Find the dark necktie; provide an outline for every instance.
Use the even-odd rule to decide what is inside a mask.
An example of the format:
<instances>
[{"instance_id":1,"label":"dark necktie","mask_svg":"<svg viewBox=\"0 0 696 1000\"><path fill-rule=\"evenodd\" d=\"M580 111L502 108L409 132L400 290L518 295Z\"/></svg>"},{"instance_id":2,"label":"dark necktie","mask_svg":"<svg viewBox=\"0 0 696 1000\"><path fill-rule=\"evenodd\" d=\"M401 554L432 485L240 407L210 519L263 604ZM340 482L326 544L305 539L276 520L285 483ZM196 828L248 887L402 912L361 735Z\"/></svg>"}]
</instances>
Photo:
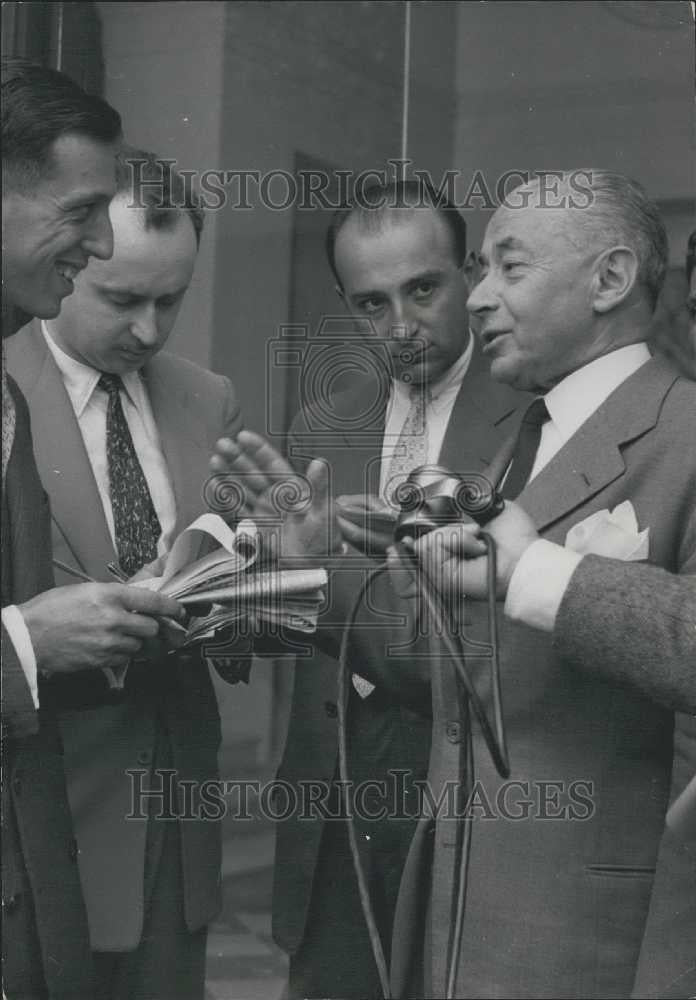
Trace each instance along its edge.
<instances>
[{"instance_id":1,"label":"dark necktie","mask_svg":"<svg viewBox=\"0 0 696 1000\"><path fill-rule=\"evenodd\" d=\"M541 437L542 426L550 418L544 398L537 398L529 406L523 418L512 459L502 490L504 498L513 500L521 493L529 478L533 468Z\"/></svg>"},{"instance_id":2,"label":"dark necktie","mask_svg":"<svg viewBox=\"0 0 696 1000\"><path fill-rule=\"evenodd\" d=\"M97 384L109 395L106 423L106 441L110 494L114 523L116 547L121 568L129 577L157 556L157 542L161 533L161 528L143 472L134 447L130 431L122 407L120 392L123 386L119 375L103 374Z\"/></svg>"}]
</instances>

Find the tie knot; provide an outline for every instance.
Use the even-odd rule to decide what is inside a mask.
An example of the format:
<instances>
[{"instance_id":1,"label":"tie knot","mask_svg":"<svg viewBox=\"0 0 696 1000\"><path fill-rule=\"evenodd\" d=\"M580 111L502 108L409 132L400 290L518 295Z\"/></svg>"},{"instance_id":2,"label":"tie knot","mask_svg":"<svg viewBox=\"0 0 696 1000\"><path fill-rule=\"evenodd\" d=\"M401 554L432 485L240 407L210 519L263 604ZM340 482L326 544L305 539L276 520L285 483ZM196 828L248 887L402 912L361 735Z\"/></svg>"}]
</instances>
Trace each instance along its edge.
<instances>
[{"instance_id":1,"label":"tie knot","mask_svg":"<svg viewBox=\"0 0 696 1000\"><path fill-rule=\"evenodd\" d=\"M112 396L119 393L123 385L121 377L119 375L108 373L103 373L99 379L98 386Z\"/></svg>"},{"instance_id":2,"label":"tie knot","mask_svg":"<svg viewBox=\"0 0 696 1000\"><path fill-rule=\"evenodd\" d=\"M545 401L543 397L537 397L530 405L524 415L523 423L529 426L540 427L549 419L549 413Z\"/></svg>"}]
</instances>

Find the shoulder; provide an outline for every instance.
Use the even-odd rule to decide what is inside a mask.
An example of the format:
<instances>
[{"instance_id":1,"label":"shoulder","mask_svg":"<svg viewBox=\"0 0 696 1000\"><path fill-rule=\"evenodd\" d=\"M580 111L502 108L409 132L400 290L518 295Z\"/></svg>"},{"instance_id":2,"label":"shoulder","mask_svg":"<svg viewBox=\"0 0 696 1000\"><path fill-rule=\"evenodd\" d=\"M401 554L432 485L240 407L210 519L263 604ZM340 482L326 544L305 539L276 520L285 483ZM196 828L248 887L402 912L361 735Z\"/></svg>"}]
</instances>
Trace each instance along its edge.
<instances>
[{"instance_id":1,"label":"shoulder","mask_svg":"<svg viewBox=\"0 0 696 1000\"><path fill-rule=\"evenodd\" d=\"M23 391L28 391L39 376L48 351L41 329L40 320L33 320L5 340L3 344L8 368Z\"/></svg>"},{"instance_id":2,"label":"shoulder","mask_svg":"<svg viewBox=\"0 0 696 1000\"><path fill-rule=\"evenodd\" d=\"M290 434L342 435L356 429L361 433L383 431L384 414L389 397L390 385L375 377L361 377L345 389L324 394L318 390L311 399L304 397L303 404L291 424Z\"/></svg>"},{"instance_id":3,"label":"shoulder","mask_svg":"<svg viewBox=\"0 0 696 1000\"><path fill-rule=\"evenodd\" d=\"M234 392L232 384L225 376L215 373L179 356L168 352L162 351L157 354L148 365L146 371L146 378L156 378L179 390L205 401L211 397L226 397Z\"/></svg>"}]
</instances>

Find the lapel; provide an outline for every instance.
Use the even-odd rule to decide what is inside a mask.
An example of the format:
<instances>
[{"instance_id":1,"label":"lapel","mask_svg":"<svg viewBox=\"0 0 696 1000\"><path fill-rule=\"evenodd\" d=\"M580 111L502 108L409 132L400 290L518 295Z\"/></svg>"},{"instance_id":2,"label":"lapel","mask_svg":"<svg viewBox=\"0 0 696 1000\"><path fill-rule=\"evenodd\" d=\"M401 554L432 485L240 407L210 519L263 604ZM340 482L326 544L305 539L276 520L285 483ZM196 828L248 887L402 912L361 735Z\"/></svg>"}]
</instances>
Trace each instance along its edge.
<instances>
[{"instance_id":1,"label":"lapel","mask_svg":"<svg viewBox=\"0 0 696 1000\"><path fill-rule=\"evenodd\" d=\"M520 495L519 502L531 516L539 530L543 530L575 508L583 504L624 473L625 467L621 446L640 437L655 427L665 395L679 375L666 359L653 357L614 391L602 405L581 427L540 473L528 484Z\"/></svg>"},{"instance_id":2,"label":"lapel","mask_svg":"<svg viewBox=\"0 0 696 1000\"><path fill-rule=\"evenodd\" d=\"M71 403L58 368L45 343L38 321L34 321L25 344L25 366L29 374L35 373L36 380L26 394L30 405L35 455L44 485L50 497L53 522L64 537L81 569L97 579L109 580L106 565L116 557L91 466Z\"/></svg>"},{"instance_id":3,"label":"lapel","mask_svg":"<svg viewBox=\"0 0 696 1000\"><path fill-rule=\"evenodd\" d=\"M374 378L370 378L361 383L350 397L350 413L369 418L360 427L359 431L346 431L343 435L345 446L350 450L346 453L348 462L352 465L351 451L359 452L358 464L365 470L365 481L367 492L375 496L379 495L381 458L386 419L386 412L390 389L388 383Z\"/></svg>"},{"instance_id":4,"label":"lapel","mask_svg":"<svg viewBox=\"0 0 696 1000\"><path fill-rule=\"evenodd\" d=\"M205 424L200 414L201 407L178 382L171 356L156 356L140 373L147 389L164 456L166 461L176 502L177 517L174 537L206 509L203 493L205 482L209 474L208 468L211 446Z\"/></svg>"},{"instance_id":5,"label":"lapel","mask_svg":"<svg viewBox=\"0 0 696 1000\"><path fill-rule=\"evenodd\" d=\"M515 435L519 421L524 411L524 398L522 394L491 380L487 374L466 374L454 404L440 454L439 463L449 469L459 472L477 471L490 465L501 448L511 435Z\"/></svg>"},{"instance_id":6,"label":"lapel","mask_svg":"<svg viewBox=\"0 0 696 1000\"><path fill-rule=\"evenodd\" d=\"M492 380L485 371L481 371L480 354L476 349L453 406L438 462L449 470L462 472L477 471L488 466L506 442L515 439L527 396ZM346 432L343 438L348 449L360 449L361 453L369 462L367 478L369 492L377 495L379 491L380 467L389 390L374 379L361 384L351 397L351 409L352 413L372 415L366 428L357 433Z\"/></svg>"}]
</instances>

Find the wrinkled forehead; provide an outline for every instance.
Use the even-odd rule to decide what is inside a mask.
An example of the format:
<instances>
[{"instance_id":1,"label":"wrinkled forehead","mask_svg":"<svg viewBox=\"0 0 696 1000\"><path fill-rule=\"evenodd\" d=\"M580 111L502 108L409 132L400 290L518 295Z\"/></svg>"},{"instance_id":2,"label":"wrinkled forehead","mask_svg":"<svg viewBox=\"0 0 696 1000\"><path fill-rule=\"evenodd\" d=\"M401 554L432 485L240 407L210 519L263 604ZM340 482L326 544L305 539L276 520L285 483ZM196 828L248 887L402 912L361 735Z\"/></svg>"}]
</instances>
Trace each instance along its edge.
<instances>
[{"instance_id":1,"label":"wrinkled forehead","mask_svg":"<svg viewBox=\"0 0 696 1000\"><path fill-rule=\"evenodd\" d=\"M571 248L577 248L582 241L578 218L573 220L570 208L541 206L530 200L530 204L504 205L499 207L490 220L484 234L483 253L486 257L511 249L526 250L532 252L551 250L562 252Z\"/></svg>"}]
</instances>

